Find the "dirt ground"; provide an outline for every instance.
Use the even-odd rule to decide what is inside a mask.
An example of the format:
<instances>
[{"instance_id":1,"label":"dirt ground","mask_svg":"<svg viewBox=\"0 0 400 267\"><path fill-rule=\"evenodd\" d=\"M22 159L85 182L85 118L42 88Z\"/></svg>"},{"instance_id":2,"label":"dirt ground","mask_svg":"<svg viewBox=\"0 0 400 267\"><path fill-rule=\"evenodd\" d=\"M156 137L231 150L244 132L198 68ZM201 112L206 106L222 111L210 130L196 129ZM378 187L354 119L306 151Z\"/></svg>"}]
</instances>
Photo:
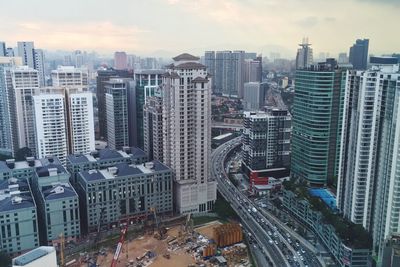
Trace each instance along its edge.
<instances>
[{"instance_id":1,"label":"dirt ground","mask_svg":"<svg viewBox=\"0 0 400 267\"><path fill-rule=\"evenodd\" d=\"M136 258L141 256L148 251L153 251L156 255L147 265L151 267L186 267L190 264L195 263L195 261L191 255L185 252L183 248L173 251L168 251L168 241L179 235L180 227L179 225L168 230L168 237L161 241L154 238L153 235L146 235L124 243L117 265L117 267L126 267L128 262L132 261L136 264ZM108 249L106 256L99 255L97 262L101 267L110 267L115 251L115 247ZM212 238L214 228L222 223L215 221L196 229L194 230L209 238ZM166 253L170 253L170 259L167 259L162 256ZM87 267L87 264L82 264L81 267Z\"/></svg>"}]
</instances>

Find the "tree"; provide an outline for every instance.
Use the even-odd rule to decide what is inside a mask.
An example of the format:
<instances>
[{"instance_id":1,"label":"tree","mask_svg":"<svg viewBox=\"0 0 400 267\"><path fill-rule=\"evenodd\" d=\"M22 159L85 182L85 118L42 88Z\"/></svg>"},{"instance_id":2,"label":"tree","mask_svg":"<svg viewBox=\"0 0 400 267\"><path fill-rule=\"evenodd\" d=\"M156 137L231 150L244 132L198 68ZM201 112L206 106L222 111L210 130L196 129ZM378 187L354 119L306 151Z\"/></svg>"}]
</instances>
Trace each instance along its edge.
<instances>
[{"instance_id":1,"label":"tree","mask_svg":"<svg viewBox=\"0 0 400 267\"><path fill-rule=\"evenodd\" d=\"M11 258L6 252L2 251L0 251L0 267L10 267L11 265Z\"/></svg>"}]
</instances>

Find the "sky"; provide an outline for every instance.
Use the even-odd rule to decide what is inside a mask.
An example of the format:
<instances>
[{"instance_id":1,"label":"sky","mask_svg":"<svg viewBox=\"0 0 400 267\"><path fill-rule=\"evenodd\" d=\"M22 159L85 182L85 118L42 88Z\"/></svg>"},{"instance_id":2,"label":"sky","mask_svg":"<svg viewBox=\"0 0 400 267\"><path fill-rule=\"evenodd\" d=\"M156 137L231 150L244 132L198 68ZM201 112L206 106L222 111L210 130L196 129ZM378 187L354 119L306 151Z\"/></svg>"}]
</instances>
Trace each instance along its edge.
<instances>
[{"instance_id":1,"label":"sky","mask_svg":"<svg viewBox=\"0 0 400 267\"><path fill-rule=\"evenodd\" d=\"M347 52L357 38L370 38L370 53L377 55L387 53L400 52L400 38L398 34L398 28L400 24L400 0L194 0L69 0L65 1L43 0L0 0L1 7L0 40L6 42L8 47L15 47L17 41L35 41L35 47L51 51L60 50L78 50L95 51L101 54L111 54L115 51L125 51L130 54L167 57L185 52L201 55L206 50L243 50L260 53L267 56L272 52L279 52L282 57L294 58L297 47L304 37L308 37L316 55L321 52L327 52L335 58L339 52Z\"/></svg>"}]
</instances>

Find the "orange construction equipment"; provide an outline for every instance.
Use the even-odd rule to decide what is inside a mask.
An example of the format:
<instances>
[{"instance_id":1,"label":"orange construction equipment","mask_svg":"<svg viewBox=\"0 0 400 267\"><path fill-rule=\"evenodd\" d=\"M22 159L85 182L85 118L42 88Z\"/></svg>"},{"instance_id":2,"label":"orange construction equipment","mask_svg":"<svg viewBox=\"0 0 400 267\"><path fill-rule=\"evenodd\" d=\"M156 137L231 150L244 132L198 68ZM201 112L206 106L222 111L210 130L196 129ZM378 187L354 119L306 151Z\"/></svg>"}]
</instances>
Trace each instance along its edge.
<instances>
[{"instance_id":1,"label":"orange construction equipment","mask_svg":"<svg viewBox=\"0 0 400 267\"><path fill-rule=\"evenodd\" d=\"M111 265L111 267L116 267L116 266L119 256L121 252L122 246L124 242L126 233L128 229L128 224L127 222L125 226L121 231L120 237L114 256Z\"/></svg>"},{"instance_id":2,"label":"orange construction equipment","mask_svg":"<svg viewBox=\"0 0 400 267\"><path fill-rule=\"evenodd\" d=\"M231 223L227 223L229 224L225 224L221 225L214 229L214 238L215 242L218 247L223 247L235 244L236 243L242 242L243 238L242 230L239 224Z\"/></svg>"}]
</instances>

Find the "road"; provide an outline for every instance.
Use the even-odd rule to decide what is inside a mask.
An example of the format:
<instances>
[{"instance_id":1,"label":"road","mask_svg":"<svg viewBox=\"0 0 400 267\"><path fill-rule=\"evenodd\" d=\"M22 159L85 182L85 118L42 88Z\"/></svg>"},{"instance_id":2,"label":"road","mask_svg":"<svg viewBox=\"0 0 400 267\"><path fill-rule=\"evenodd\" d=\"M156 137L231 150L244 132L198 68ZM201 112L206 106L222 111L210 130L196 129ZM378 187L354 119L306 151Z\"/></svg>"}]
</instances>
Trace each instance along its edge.
<instances>
[{"instance_id":1,"label":"road","mask_svg":"<svg viewBox=\"0 0 400 267\"><path fill-rule=\"evenodd\" d=\"M220 146L212 152L212 164L211 172L218 182L218 190L230 204L240 217L242 221L246 233L255 241L256 245L262 251L270 265L275 266L281 266L320 267L325 265L315 256L315 249L309 246L309 243L305 244L305 240L299 240L297 236L293 231L270 214L257 205L244 194L237 189L228 179L224 164L230 151L239 145L241 141L240 136ZM266 265L261 263L262 260L258 252L255 256L261 267Z\"/></svg>"}]
</instances>

